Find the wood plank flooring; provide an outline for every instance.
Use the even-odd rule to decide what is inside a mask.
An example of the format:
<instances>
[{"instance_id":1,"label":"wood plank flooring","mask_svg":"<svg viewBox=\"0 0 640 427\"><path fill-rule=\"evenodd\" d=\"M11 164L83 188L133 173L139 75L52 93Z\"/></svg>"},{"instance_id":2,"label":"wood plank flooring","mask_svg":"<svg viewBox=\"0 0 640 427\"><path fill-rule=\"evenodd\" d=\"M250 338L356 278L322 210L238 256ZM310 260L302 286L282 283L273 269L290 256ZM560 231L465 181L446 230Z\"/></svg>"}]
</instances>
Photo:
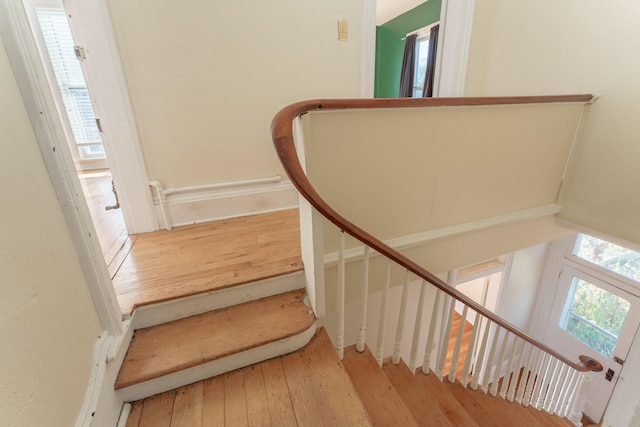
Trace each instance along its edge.
<instances>
[{"instance_id":1,"label":"wood plank flooring","mask_svg":"<svg viewBox=\"0 0 640 427\"><path fill-rule=\"evenodd\" d=\"M371 426L371 422L336 354L332 343L322 328L307 346L299 351L167 392L133 403L126 427L171 427L230 426Z\"/></svg>"},{"instance_id":2,"label":"wood plank flooring","mask_svg":"<svg viewBox=\"0 0 640 427\"><path fill-rule=\"evenodd\" d=\"M106 169L87 171L79 171L78 175L101 248L112 278L120 264L123 253L122 248L135 242L136 235L129 236L124 221L121 209L106 210L105 207L115 205L116 199L112 189L112 180L111 173ZM126 249L123 254L126 255Z\"/></svg>"},{"instance_id":3,"label":"wood plank flooring","mask_svg":"<svg viewBox=\"0 0 640 427\"><path fill-rule=\"evenodd\" d=\"M132 243L129 251L112 279L123 315L129 315L135 307L211 291L223 288L301 271L303 267L300 252L299 225L298 209L282 211L174 228L172 231L162 231L140 234Z\"/></svg>"}]
</instances>

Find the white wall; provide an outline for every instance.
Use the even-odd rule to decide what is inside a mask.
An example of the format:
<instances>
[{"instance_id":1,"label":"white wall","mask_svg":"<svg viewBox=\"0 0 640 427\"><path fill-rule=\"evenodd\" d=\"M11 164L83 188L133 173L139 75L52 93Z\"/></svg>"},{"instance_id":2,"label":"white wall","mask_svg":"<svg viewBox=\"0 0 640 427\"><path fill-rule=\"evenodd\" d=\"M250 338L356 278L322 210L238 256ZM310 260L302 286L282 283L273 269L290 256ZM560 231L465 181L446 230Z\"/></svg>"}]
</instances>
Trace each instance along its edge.
<instances>
[{"instance_id":1,"label":"white wall","mask_svg":"<svg viewBox=\"0 0 640 427\"><path fill-rule=\"evenodd\" d=\"M499 314L508 321L524 331L530 332L531 328L531 323L539 287L541 281L547 255L549 243L543 243L517 251L513 254L508 283L505 287L502 306Z\"/></svg>"},{"instance_id":2,"label":"white wall","mask_svg":"<svg viewBox=\"0 0 640 427\"><path fill-rule=\"evenodd\" d=\"M363 1L332 0L319 2L291 0L261 1L191 1L178 4L169 0L151 1L108 0L150 177L159 180L168 188L273 176L283 172L270 141L269 129L272 118L280 109L293 102L311 98L359 97L361 75ZM337 20L348 20L349 41L337 41Z\"/></svg>"},{"instance_id":3,"label":"white wall","mask_svg":"<svg viewBox=\"0 0 640 427\"><path fill-rule=\"evenodd\" d=\"M636 24L640 12L640 3L625 0L603 1L593 0L542 1L484 0L476 4L465 96L502 95L528 95L570 93L593 93L601 97L590 109L585 119L563 197L561 218L633 242L640 243L640 228L636 225L640 212L640 198L636 197L640 174L636 161L640 156L640 122L636 117L636 104L640 94L640 57L635 54L640 47L640 27Z\"/></svg>"},{"instance_id":4,"label":"white wall","mask_svg":"<svg viewBox=\"0 0 640 427\"><path fill-rule=\"evenodd\" d=\"M0 290L0 426L70 426L74 424L82 405L92 366L93 348L101 329L84 277L44 164L2 42L0 42L0 139L3 151L0 157L0 237Z\"/></svg>"}]
</instances>

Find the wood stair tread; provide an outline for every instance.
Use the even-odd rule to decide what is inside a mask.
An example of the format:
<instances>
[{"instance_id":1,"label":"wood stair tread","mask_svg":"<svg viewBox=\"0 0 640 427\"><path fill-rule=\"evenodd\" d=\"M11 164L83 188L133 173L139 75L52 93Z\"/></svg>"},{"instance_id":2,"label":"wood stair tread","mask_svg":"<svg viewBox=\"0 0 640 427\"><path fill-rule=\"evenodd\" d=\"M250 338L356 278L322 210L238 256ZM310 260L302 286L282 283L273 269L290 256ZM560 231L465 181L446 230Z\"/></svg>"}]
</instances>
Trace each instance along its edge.
<instances>
[{"instance_id":1,"label":"wood stair tread","mask_svg":"<svg viewBox=\"0 0 640 427\"><path fill-rule=\"evenodd\" d=\"M386 359L383 364L382 369L411 412L418 425L440 427L456 427L445 414L440 411L436 405L430 400L428 395L424 393L423 388L402 360L397 365Z\"/></svg>"},{"instance_id":2,"label":"wood stair tread","mask_svg":"<svg viewBox=\"0 0 640 427\"><path fill-rule=\"evenodd\" d=\"M298 290L218 310L135 331L115 384L115 389L120 389L251 349L301 333L311 327L315 321L313 313L303 302L304 290Z\"/></svg>"},{"instance_id":3,"label":"wood stair tread","mask_svg":"<svg viewBox=\"0 0 640 427\"><path fill-rule=\"evenodd\" d=\"M138 401L133 403L126 427L133 427L181 425L192 427L211 426L227 426L231 427L257 425L264 426L369 426L373 425L356 391L338 357L326 332L321 328L305 347L293 353L262 362Z\"/></svg>"},{"instance_id":4,"label":"wood stair tread","mask_svg":"<svg viewBox=\"0 0 640 427\"><path fill-rule=\"evenodd\" d=\"M409 427L418 425L411 413L394 387L382 370L367 346L361 354L353 345L345 349L342 362L346 369L375 426L404 426Z\"/></svg>"}]
</instances>

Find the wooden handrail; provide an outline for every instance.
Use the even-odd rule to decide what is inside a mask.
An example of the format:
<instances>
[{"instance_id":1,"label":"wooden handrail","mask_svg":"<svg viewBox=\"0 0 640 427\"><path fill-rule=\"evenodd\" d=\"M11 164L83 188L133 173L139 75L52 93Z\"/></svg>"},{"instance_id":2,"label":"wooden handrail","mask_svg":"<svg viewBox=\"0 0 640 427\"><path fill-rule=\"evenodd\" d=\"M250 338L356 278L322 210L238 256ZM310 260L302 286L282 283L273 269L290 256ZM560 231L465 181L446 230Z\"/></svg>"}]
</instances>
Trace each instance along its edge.
<instances>
[{"instance_id":1,"label":"wooden handrail","mask_svg":"<svg viewBox=\"0 0 640 427\"><path fill-rule=\"evenodd\" d=\"M585 103L593 99L592 94L572 95L517 97L422 98L378 99L342 99L305 101L289 105L283 109L274 117L271 127L271 137L277 153L285 171L296 188L315 209L340 229L438 288L496 324L537 347L578 371L602 371L602 364L587 356L580 356L580 362L571 361L535 339L525 332L501 318L458 291L424 268L340 215L320 197L308 179L299 161L295 146L293 124L295 118L312 111L331 110L399 108L477 106L558 103Z\"/></svg>"}]
</instances>

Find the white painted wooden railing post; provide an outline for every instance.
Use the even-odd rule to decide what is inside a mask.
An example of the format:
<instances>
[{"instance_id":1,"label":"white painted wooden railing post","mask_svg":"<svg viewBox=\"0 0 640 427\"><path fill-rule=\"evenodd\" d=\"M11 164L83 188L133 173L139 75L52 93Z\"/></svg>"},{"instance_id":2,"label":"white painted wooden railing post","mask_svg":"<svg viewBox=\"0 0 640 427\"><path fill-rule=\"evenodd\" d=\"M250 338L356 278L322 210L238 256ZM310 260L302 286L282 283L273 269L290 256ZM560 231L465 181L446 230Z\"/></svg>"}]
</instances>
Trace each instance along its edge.
<instances>
[{"instance_id":1,"label":"white painted wooden railing post","mask_svg":"<svg viewBox=\"0 0 640 427\"><path fill-rule=\"evenodd\" d=\"M501 373L502 366L503 364L507 346L511 336L511 334L505 328L505 331L501 348L498 359L496 363L494 373L490 394L495 397L498 392L499 380Z\"/></svg>"},{"instance_id":2,"label":"white painted wooden railing post","mask_svg":"<svg viewBox=\"0 0 640 427\"><path fill-rule=\"evenodd\" d=\"M517 336L514 336L514 341L509 359L509 363L502 382L499 393L502 398L506 399L510 386L517 382L517 378L514 374L514 367L516 363L515 359L519 348L521 343Z\"/></svg>"},{"instance_id":3,"label":"white painted wooden railing post","mask_svg":"<svg viewBox=\"0 0 640 427\"><path fill-rule=\"evenodd\" d=\"M448 376L448 381L455 384L457 367L465 327L468 310L468 308L465 304L460 321L460 325L457 333L456 340L451 360L451 364Z\"/></svg>"},{"instance_id":4,"label":"white painted wooden railing post","mask_svg":"<svg viewBox=\"0 0 640 427\"><path fill-rule=\"evenodd\" d=\"M514 351L511 358L515 358L518 353L517 347L519 350L519 354L518 361L514 364L511 365L509 369L511 377L509 388L507 389L507 393L503 397L510 402L513 402L515 398L516 388L518 385L520 378L520 373L525 374L522 372L525 353L526 341L520 340L517 346L514 346Z\"/></svg>"},{"instance_id":5,"label":"white painted wooden railing post","mask_svg":"<svg viewBox=\"0 0 640 427\"><path fill-rule=\"evenodd\" d=\"M590 371L583 372L579 379L572 405L567 418L575 425L579 427L583 427L581 421L586 404L588 390L595 374Z\"/></svg>"},{"instance_id":6,"label":"white painted wooden railing post","mask_svg":"<svg viewBox=\"0 0 640 427\"><path fill-rule=\"evenodd\" d=\"M398 318L394 347L392 357L392 364L400 364L400 352L403 335L405 319L406 307L407 303L409 282L410 276L410 272L406 269L404 285L402 292L401 303Z\"/></svg>"},{"instance_id":7,"label":"white painted wooden railing post","mask_svg":"<svg viewBox=\"0 0 640 427\"><path fill-rule=\"evenodd\" d=\"M541 379L539 375L539 371L544 361L545 355L547 354L536 348L535 350L536 352L535 362L531 365L531 369L529 371L529 380L527 383L524 395L522 405L527 408L532 402L532 396L534 389Z\"/></svg>"},{"instance_id":8,"label":"white painted wooden railing post","mask_svg":"<svg viewBox=\"0 0 640 427\"><path fill-rule=\"evenodd\" d=\"M468 346L464 365L463 370L461 377L461 382L464 387L466 387L468 383L468 379L471 366L474 356L474 350L477 337L483 318L477 313L476 314L474 322L472 332Z\"/></svg>"},{"instance_id":9,"label":"white painted wooden railing post","mask_svg":"<svg viewBox=\"0 0 640 427\"><path fill-rule=\"evenodd\" d=\"M336 350L339 356L340 360L342 360L344 355L344 344L345 314L345 254L344 256L345 248L345 233L341 229L340 233L339 246L338 275L337 280L337 327Z\"/></svg>"},{"instance_id":10,"label":"white painted wooden railing post","mask_svg":"<svg viewBox=\"0 0 640 427\"><path fill-rule=\"evenodd\" d=\"M577 383L582 373L574 369L570 369L571 372L569 381L566 381L564 385L564 389L561 396L560 401L561 404L558 406L557 413L560 417L567 417L569 413L570 409L570 404L575 392Z\"/></svg>"},{"instance_id":11,"label":"white painted wooden railing post","mask_svg":"<svg viewBox=\"0 0 640 427\"><path fill-rule=\"evenodd\" d=\"M388 296L390 284L391 276L391 261L388 259L387 266L386 279L383 288L378 332L377 341L376 355L375 356L379 366L382 366L384 354L384 340L386 320L387 314Z\"/></svg>"},{"instance_id":12,"label":"white painted wooden railing post","mask_svg":"<svg viewBox=\"0 0 640 427\"><path fill-rule=\"evenodd\" d=\"M431 356L433 348L433 344L435 335L437 320L440 304L440 296L442 291L438 289L436 293L432 310L432 315L430 320L429 329L427 340L425 348L423 363L421 370L423 373L428 375L431 372L430 369Z\"/></svg>"},{"instance_id":13,"label":"white painted wooden railing post","mask_svg":"<svg viewBox=\"0 0 640 427\"><path fill-rule=\"evenodd\" d=\"M495 332L491 341L491 345L488 357L487 357L485 365L485 371L483 376L483 380L481 385L483 392L487 393L491 382L492 372L492 365L499 337L503 328L496 324ZM494 370L498 368L496 367Z\"/></svg>"},{"instance_id":14,"label":"white painted wooden railing post","mask_svg":"<svg viewBox=\"0 0 640 427\"><path fill-rule=\"evenodd\" d=\"M369 264L370 248L365 245L364 250L363 269L364 267L363 277L363 281L360 298L361 306L360 324L359 327L356 345L356 350L359 352L363 352L365 348L367 308L369 280Z\"/></svg>"},{"instance_id":15,"label":"white painted wooden railing post","mask_svg":"<svg viewBox=\"0 0 640 427\"><path fill-rule=\"evenodd\" d=\"M490 330L493 324L487 317L486 321L487 320L484 331L483 337L476 362L473 369L473 373L472 380L470 386L471 390L477 390L479 382L481 371L486 368L484 359L485 357L486 348L488 344L488 338L490 334Z\"/></svg>"},{"instance_id":16,"label":"white painted wooden railing post","mask_svg":"<svg viewBox=\"0 0 640 427\"><path fill-rule=\"evenodd\" d=\"M444 306L447 311L443 314L446 315L446 319L441 329L440 346L437 362L436 371L436 375L439 380L442 381L444 377L444 372L446 361L453 320L454 317L455 305L456 300L447 294Z\"/></svg>"},{"instance_id":17,"label":"white painted wooden railing post","mask_svg":"<svg viewBox=\"0 0 640 427\"><path fill-rule=\"evenodd\" d=\"M423 279L421 282L420 294L419 297L417 310L412 341L409 364L409 368L411 372L415 372L416 366L416 362L421 331L423 313L424 301L424 295L426 287L426 281Z\"/></svg>"}]
</instances>

